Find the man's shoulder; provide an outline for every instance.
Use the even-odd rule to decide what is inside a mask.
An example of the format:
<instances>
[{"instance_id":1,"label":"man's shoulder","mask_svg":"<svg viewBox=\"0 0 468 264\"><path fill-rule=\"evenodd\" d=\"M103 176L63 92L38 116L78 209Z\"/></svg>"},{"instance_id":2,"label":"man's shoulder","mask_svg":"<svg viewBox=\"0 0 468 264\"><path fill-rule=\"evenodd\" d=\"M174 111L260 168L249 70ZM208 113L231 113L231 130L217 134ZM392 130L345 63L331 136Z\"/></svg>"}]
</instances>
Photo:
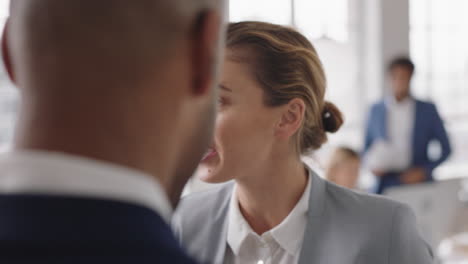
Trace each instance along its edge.
<instances>
[{"instance_id":1,"label":"man's shoulder","mask_svg":"<svg viewBox=\"0 0 468 264\"><path fill-rule=\"evenodd\" d=\"M437 107L435 103L431 101L417 100L415 98L416 106L416 111L426 116L432 116L434 117L438 115L438 111Z\"/></svg>"},{"instance_id":2,"label":"man's shoulder","mask_svg":"<svg viewBox=\"0 0 468 264\"><path fill-rule=\"evenodd\" d=\"M382 99L378 101L373 103L371 106L371 109L375 109L385 107L385 100Z\"/></svg>"},{"instance_id":3,"label":"man's shoulder","mask_svg":"<svg viewBox=\"0 0 468 264\"><path fill-rule=\"evenodd\" d=\"M385 109L385 100L380 100L376 102L375 101L372 105L371 103L370 110L373 114L374 113L377 111L384 109Z\"/></svg>"},{"instance_id":4,"label":"man's shoulder","mask_svg":"<svg viewBox=\"0 0 468 264\"><path fill-rule=\"evenodd\" d=\"M0 238L0 263L4 263L1 258L9 258L8 263L15 263L16 259L24 260L26 256L34 256L34 263L47 263L44 258L51 258L60 257L60 261L53 263L77 263L78 258L83 263L151 263L194 263L179 246L169 226L157 212L137 204L118 201L54 195L28 195L24 194L8 195L0 195L0 213L2 217L0 228L9 232L3 232ZM31 223L24 219L35 219Z\"/></svg>"},{"instance_id":5,"label":"man's shoulder","mask_svg":"<svg viewBox=\"0 0 468 264\"><path fill-rule=\"evenodd\" d=\"M53 249L40 246L36 246L28 245L24 247L17 245L13 247L3 244L0 248L2 254L0 257L0 263L18 264L31 263L45 263L68 264L82 263L93 264L111 263L128 264L141 263L139 264L162 263L187 264L194 264L198 263L181 250L169 250L156 246L150 250L137 250L130 247L124 248L120 247L97 248L90 250L76 248L58 247Z\"/></svg>"},{"instance_id":6,"label":"man's shoulder","mask_svg":"<svg viewBox=\"0 0 468 264\"><path fill-rule=\"evenodd\" d=\"M414 100L416 104L425 108L436 108L436 106L434 102L428 100L414 99Z\"/></svg>"}]
</instances>

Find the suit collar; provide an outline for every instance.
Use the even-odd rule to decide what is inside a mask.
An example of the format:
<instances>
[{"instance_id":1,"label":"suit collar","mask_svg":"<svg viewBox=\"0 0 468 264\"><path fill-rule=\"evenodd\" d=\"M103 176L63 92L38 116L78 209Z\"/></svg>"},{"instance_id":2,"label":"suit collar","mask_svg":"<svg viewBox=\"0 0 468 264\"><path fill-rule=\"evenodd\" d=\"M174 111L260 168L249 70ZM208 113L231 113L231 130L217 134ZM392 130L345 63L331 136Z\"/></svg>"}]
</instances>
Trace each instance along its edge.
<instances>
[{"instance_id":1,"label":"suit collar","mask_svg":"<svg viewBox=\"0 0 468 264\"><path fill-rule=\"evenodd\" d=\"M309 167L308 169L310 174L311 186L311 191L309 199L309 212L308 210L309 219L317 217L321 217L325 211L325 200L326 182L321 178L313 171Z\"/></svg>"},{"instance_id":2,"label":"suit collar","mask_svg":"<svg viewBox=\"0 0 468 264\"><path fill-rule=\"evenodd\" d=\"M154 245L162 242L175 248L179 246L167 224L158 214L146 207L117 201L49 195L35 195L17 194L15 195L0 195L0 210L2 217L1 221L0 236L0 241L16 241L28 244L42 244L47 241L43 246L61 246L64 242L69 246L78 246L82 247L86 245L91 247L100 246L110 242L116 245L122 244L149 245Z\"/></svg>"},{"instance_id":3,"label":"suit collar","mask_svg":"<svg viewBox=\"0 0 468 264\"><path fill-rule=\"evenodd\" d=\"M308 221L303 240L302 247L299 259L299 264L307 264L310 260L322 255L320 246L322 243L319 233L324 224L322 221L326 211L326 181L320 178L316 173L309 169L311 177L311 191L309 201Z\"/></svg>"},{"instance_id":4,"label":"suit collar","mask_svg":"<svg viewBox=\"0 0 468 264\"><path fill-rule=\"evenodd\" d=\"M66 154L42 151L34 151L18 150L0 155L0 168L2 172L0 176L0 194L38 194L100 199L125 202L148 207L156 212L169 222L172 214L172 209L164 190L155 177L133 169L104 162Z\"/></svg>"},{"instance_id":5,"label":"suit collar","mask_svg":"<svg viewBox=\"0 0 468 264\"><path fill-rule=\"evenodd\" d=\"M409 95L401 101L397 101L395 97L393 96L388 96L384 98L384 102L387 107L390 106L401 104L404 104L413 103L416 101L412 95Z\"/></svg>"}]
</instances>

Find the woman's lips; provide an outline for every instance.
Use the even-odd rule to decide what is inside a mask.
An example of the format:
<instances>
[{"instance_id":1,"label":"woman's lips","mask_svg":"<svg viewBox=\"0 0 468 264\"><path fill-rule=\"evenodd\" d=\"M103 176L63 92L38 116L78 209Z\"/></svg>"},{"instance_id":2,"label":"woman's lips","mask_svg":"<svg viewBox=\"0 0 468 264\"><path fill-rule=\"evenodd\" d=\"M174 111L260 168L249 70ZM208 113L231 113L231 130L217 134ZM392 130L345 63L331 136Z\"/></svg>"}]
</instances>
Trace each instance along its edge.
<instances>
[{"instance_id":1,"label":"woman's lips","mask_svg":"<svg viewBox=\"0 0 468 264\"><path fill-rule=\"evenodd\" d=\"M204 162L216 156L217 156L218 153L217 152L214 148L210 148L205 154L202 159L201 162Z\"/></svg>"}]
</instances>

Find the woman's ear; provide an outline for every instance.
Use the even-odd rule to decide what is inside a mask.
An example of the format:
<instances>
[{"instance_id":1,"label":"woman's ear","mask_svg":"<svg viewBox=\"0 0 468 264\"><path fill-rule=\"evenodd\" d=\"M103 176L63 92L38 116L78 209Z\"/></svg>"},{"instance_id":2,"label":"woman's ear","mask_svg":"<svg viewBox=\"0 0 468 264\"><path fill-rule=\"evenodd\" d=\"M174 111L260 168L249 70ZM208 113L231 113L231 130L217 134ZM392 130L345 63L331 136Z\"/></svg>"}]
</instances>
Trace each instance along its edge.
<instances>
[{"instance_id":1,"label":"woman's ear","mask_svg":"<svg viewBox=\"0 0 468 264\"><path fill-rule=\"evenodd\" d=\"M13 69L9 47L8 42L8 41L9 19L7 19L3 30L1 43L2 47L2 57L5 68L8 75L10 79L14 84L15 82L15 75Z\"/></svg>"},{"instance_id":2,"label":"woman's ear","mask_svg":"<svg viewBox=\"0 0 468 264\"><path fill-rule=\"evenodd\" d=\"M279 121L276 127L275 135L283 139L288 139L294 135L300 129L304 119L305 115L305 104L303 100L298 98L294 98L287 104L282 107L281 116Z\"/></svg>"}]
</instances>

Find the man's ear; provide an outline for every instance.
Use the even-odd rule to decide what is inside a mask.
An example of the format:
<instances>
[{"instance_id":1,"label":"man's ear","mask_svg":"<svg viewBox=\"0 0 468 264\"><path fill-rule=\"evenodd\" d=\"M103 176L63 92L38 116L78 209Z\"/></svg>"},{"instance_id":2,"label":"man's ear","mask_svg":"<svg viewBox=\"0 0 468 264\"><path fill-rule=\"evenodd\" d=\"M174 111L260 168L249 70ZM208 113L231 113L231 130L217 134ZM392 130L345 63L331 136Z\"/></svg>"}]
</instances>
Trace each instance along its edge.
<instances>
[{"instance_id":1,"label":"man's ear","mask_svg":"<svg viewBox=\"0 0 468 264\"><path fill-rule=\"evenodd\" d=\"M8 41L9 20L9 18L8 18L5 24L4 29L2 35L1 46L2 44L2 57L5 68L8 75L8 76L13 83L16 81L12 63L11 58Z\"/></svg>"},{"instance_id":2,"label":"man's ear","mask_svg":"<svg viewBox=\"0 0 468 264\"><path fill-rule=\"evenodd\" d=\"M216 72L215 67L218 67L217 62L220 55L219 46L219 38L223 35L221 32L222 20L220 14L213 10L208 10L201 13L198 18L195 25L195 29L193 33L192 64L193 73L192 80L192 91L194 95L205 95L214 87L214 83L216 80Z\"/></svg>"},{"instance_id":3,"label":"man's ear","mask_svg":"<svg viewBox=\"0 0 468 264\"><path fill-rule=\"evenodd\" d=\"M297 98L291 100L288 104L282 107L281 117L275 129L275 135L283 139L288 139L294 135L301 128L305 115L305 105L304 100Z\"/></svg>"}]
</instances>

